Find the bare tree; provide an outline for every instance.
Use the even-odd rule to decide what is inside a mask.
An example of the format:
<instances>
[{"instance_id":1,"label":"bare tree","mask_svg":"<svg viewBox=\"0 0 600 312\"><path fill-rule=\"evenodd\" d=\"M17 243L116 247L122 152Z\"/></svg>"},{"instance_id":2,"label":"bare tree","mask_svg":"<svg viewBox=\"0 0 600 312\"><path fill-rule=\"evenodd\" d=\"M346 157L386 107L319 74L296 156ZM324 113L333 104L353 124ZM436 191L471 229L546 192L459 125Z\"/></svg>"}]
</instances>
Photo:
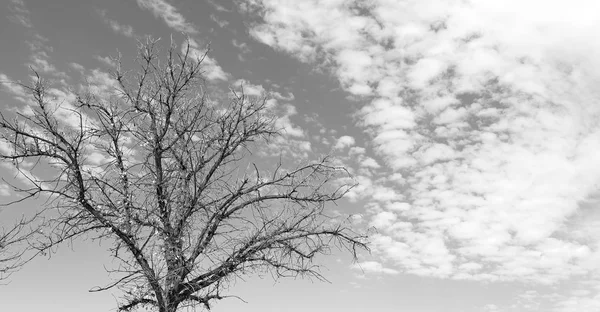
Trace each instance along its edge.
<instances>
[{"instance_id":1,"label":"bare tree","mask_svg":"<svg viewBox=\"0 0 600 312\"><path fill-rule=\"evenodd\" d=\"M327 157L315 162L287 168L280 161L257 161L256 151L270 139L281 134L265 99L254 99L234 90L227 101L212 101L204 90L202 77L203 59L187 44L178 50L172 44L163 57L158 56L155 40L141 44L137 60L140 67L133 75L124 72L119 64L115 74L115 88L109 92L83 92L74 103L52 101L44 82L38 77L32 85L23 85L30 93L35 104L30 113L19 113L13 122L2 116L0 126L13 151L1 156L18 164L25 160L35 160L55 169L53 176L30 178L31 188L20 189L28 197L48 194L54 209L53 225L41 250L82 234L114 242L109 252L121 264L110 271L117 276L112 284L94 289L99 291L117 287L124 293L119 310L128 311L150 306L162 312L173 312L183 307L199 305L209 309L211 302L224 298L228 283L237 277L255 273L271 273L275 278L298 275L320 278L319 265L313 261L317 255L330 253L332 247L347 250L354 258L358 249L366 249L366 237L353 231L349 224L326 214L325 204L337 201L352 187L346 169L334 165Z\"/></svg>"}]
</instances>

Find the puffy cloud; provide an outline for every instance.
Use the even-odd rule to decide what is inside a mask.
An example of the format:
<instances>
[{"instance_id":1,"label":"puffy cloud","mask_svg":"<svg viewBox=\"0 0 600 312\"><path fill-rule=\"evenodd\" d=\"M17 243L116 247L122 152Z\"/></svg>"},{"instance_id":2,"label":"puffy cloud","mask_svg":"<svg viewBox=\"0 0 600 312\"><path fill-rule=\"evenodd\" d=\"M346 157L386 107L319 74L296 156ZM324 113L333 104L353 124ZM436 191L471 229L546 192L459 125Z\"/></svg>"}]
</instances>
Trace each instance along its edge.
<instances>
[{"instance_id":1,"label":"puffy cloud","mask_svg":"<svg viewBox=\"0 0 600 312\"><path fill-rule=\"evenodd\" d=\"M244 79L239 79L233 83L233 86L237 89L238 89L242 90L244 94L249 96L260 97L264 96L266 92L263 86L261 85L256 85L251 83Z\"/></svg>"},{"instance_id":2,"label":"puffy cloud","mask_svg":"<svg viewBox=\"0 0 600 312\"><path fill-rule=\"evenodd\" d=\"M294 106L290 104L284 104L282 106L284 113L277 118L275 125L277 128L282 130L285 135L288 136L298 138L302 138L306 135L303 129L297 126L291 121L290 117L297 114L297 112Z\"/></svg>"},{"instance_id":3,"label":"puffy cloud","mask_svg":"<svg viewBox=\"0 0 600 312\"><path fill-rule=\"evenodd\" d=\"M387 185L384 179L360 177L367 186L353 189L351 200L366 198L385 188L406 196L401 200L391 197L380 200L389 211L372 210L371 222L382 226L374 249L384 259L396 263L397 269L414 274L458 279L522 281L552 283L582 276L599 268L597 264L583 267L596 254L598 238L582 233L576 238L564 236L577 228L568 222L581 210L580 204L595 191L600 180L600 159L596 156L600 148L600 92L596 86L600 80L599 42L593 39L600 25L599 6L594 1L554 2L535 0L482 1L440 0L310 1L255 0L246 2L245 11L259 13L262 20L249 31L255 39L304 61L329 69L347 92L366 101L358 115L378 157L384 160L390 176L398 173L398 183ZM404 226L403 220L411 220L411 227Z\"/></svg>"},{"instance_id":4,"label":"puffy cloud","mask_svg":"<svg viewBox=\"0 0 600 312\"><path fill-rule=\"evenodd\" d=\"M351 147L355 144L355 140L354 138L350 136L345 135L338 138L334 147L336 149L343 149L347 147Z\"/></svg>"},{"instance_id":5,"label":"puffy cloud","mask_svg":"<svg viewBox=\"0 0 600 312\"><path fill-rule=\"evenodd\" d=\"M360 166L364 168L366 168L377 169L381 167L376 160L370 157L366 157L360 161Z\"/></svg>"},{"instance_id":6,"label":"puffy cloud","mask_svg":"<svg viewBox=\"0 0 600 312\"><path fill-rule=\"evenodd\" d=\"M397 218L396 214L392 212L388 211L382 211L375 215L371 221L370 225L371 225L377 228L389 228L394 222Z\"/></svg>"}]
</instances>

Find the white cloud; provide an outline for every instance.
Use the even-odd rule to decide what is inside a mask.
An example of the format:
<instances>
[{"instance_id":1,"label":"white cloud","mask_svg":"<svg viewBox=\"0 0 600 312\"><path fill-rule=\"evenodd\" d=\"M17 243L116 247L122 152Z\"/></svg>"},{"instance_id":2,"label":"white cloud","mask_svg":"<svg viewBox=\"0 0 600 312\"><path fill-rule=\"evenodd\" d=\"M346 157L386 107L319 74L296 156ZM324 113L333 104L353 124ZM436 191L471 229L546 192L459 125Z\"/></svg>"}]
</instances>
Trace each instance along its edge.
<instances>
[{"instance_id":1,"label":"white cloud","mask_svg":"<svg viewBox=\"0 0 600 312\"><path fill-rule=\"evenodd\" d=\"M219 80L223 81L227 81L229 74L224 71L214 58L209 57L211 56L206 56L203 61L203 66L204 76L209 80L214 81Z\"/></svg>"},{"instance_id":2,"label":"white cloud","mask_svg":"<svg viewBox=\"0 0 600 312\"><path fill-rule=\"evenodd\" d=\"M399 273L398 271L393 269L384 267L381 263L373 261L366 261L364 262L357 263L350 266L354 269L360 270L364 272L395 275Z\"/></svg>"},{"instance_id":3,"label":"white cloud","mask_svg":"<svg viewBox=\"0 0 600 312\"><path fill-rule=\"evenodd\" d=\"M207 0L208 3L214 7L217 11L222 12L229 12L232 11L224 7L218 3L212 0Z\"/></svg>"},{"instance_id":4,"label":"white cloud","mask_svg":"<svg viewBox=\"0 0 600 312\"><path fill-rule=\"evenodd\" d=\"M16 82L5 74L1 73L0 74L0 84L4 89L12 94L12 95L20 97L24 97L26 96L26 92L24 88L17 82Z\"/></svg>"},{"instance_id":5,"label":"white cloud","mask_svg":"<svg viewBox=\"0 0 600 312\"><path fill-rule=\"evenodd\" d=\"M32 54L31 59L32 63L30 63L30 65L34 70L45 73L52 73L56 72L56 67L49 62L49 57L46 52L42 51L38 51L38 52Z\"/></svg>"},{"instance_id":6,"label":"white cloud","mask_svg":"<svg viewBox=\"0 0 600 312\"><path fill-rule=\"evenodd\" d=\"M287 136L298 138L303 138L305 135L305 131L291 121L290 117L297 114L296 110L294 106L290 104L285 104L281 106L283 107L284 113L278 117L276 121L275 126L283 132Z\"/></svg>"},{"instance_id":7,"label":"white cloud","mask_svg":"<svg viewBox=\"0 0 600 312\"><path fill-rule=\"evenodd\" d=\"M343 149L347 147L351 147L355 144L355 140L354 138L350 136L345 135L338 138L334 147L336 149Z\"/></svg>"},{"instance_id":8,"label":"white cloud","mask_svg":"<svg viewBox=\"0 0 600 312\"><path fill-rule=\"evenodd\" d=\"M581 263L593 256L599 239L586 234L576 239L564 238L565 228L580 209L580 203L596 191L600 181L600 104L600 92L597 87L600 80L600 43L594 39L600 26L600 6L593 1L555 2L540 1L382 0L366 2L257 0L246 6L247 11L260 12L262 20L249 31L256 40L307 62L324 61L315 65L328 67L346 91L367 101L360 111L361 124L371 138L374 150L393 174L399 174L401 185L394 191L407 194L394 222L383 211L373 211L371 221L386 225L377 240L375 250L382 258L394 261L398 270L420 275L473 280L510 280L551 283L581 276L593 269L581 267ZM357 187L350 195L355 200L372 191ZM371 190L386 181L363 177ZM413 227L394 227L407 218L412 220ZM255 5L263 10L250 10Z\"/></svg>"},{"instance_id":9,"label":"white cloud","mask_svg":"<svg viewBox=\"0 0 600 312\"><path fill-rule=\"evenodd\" d=\"M210 57L207 53L200 48L200 44L193 39L189 39L188 44L190 45L191 55L194 58L198 60L202 60L203 74L205 78L211 81L227 81L230 75L224 71L214 58ZM186 49L185 42L182 46L182 50Z\"/></svg>"},{"instance_id":10,"label":"white cloud","mask_svg":"<svg viewBox=\"0 0 600 312\"><path fill-rule=\"evenodd\" d=\"M388 211L382 211L378 213L371 219L370 225L376 228L388 228L392 226L397 219L397 215L392 212Z\"/></svg>"},{"instance_id":11,"label":"white cloud","mask_svg":"<svg viewBox=\"0 0 600 312\"><path fill-rule=\"evenodd\" d=\"M247 43L243 42L240 41L234 38L233 40L232 38L232 45L237 48L244 54L250 53L251 51Z\"/></svg>"},{"instance_id":12,"label":"white cloud","mask_svg":"<svg viewBox=\"0 0 600 312\"><path fill-rule=\"evenodd\" d=\"M79 72L84 72L85 70L85 69L82 65L78 63L73 62L69 64L70 67Z\"/></svg>"},{"instance_id":13,"label":"white cloud","mask_svg":"<svg viewBox=\"0 0 600 312\"><path fill-rule=\"evenodd\" d=\"M95 94L100 95L107 98L114 95L118 94L119 85L115 78L110 74L102 71L98 69L94 69L85 77L88 83L88 87L89 91Z\"/></svg>"},{"instance_id":14,"label":"white cloud","mask_svg":"<svg viewBox=\"0 0 600 312\"><path fill-rule=\"evenodd\" d=\"M109 25L114 32L131 38L135 37L135 32L132 26L124 24L122 24L115 20L111 19L107 16L107 11L105 10L97 10L97 12L103 20L105 24Z\"/></svg>"},{"instance_id":15,"label":"white cloud","mask_svg":"<svg viewBox=\"0 0 600 312\"><path fill-rule=\"evenodd\" d=\"M352 146L349 151L349 155L363 155L366 151L366 149L362 147Z\"/></svg>"},{"instance_id":16,"label":"white cloud","mask_svg":"<svg viewBox=\"0 0 600 312\"><path fill-rule=\"evenodd\" d=\"M290 92L286 95L284 95L279 92L275 91L271 91L270 93L275 99L285 101L292 101L295 99L295 95L294 94Z\"/></svg>"},{"instance_id":17,"label":"white cloud","mask_svg":"<svg viewBox=\"0 0 600 312\"><path fill-rule=\"evenodd\" d=\"M391 211L396 211L400 212L409 210L411 205L405 202L393 202L386 205L386 209L393 210Z\"/></svg>"},{"instance_id":18,"label":"white cloud","mask_svg":"<svg viewBox=\"0 0 600 312\"><path fill-rule=\"evenodd\" d=\"M157 17L162 18L167 25L177 31L189 34L193 34L198 33L197 29L192 24L187 22L185 18L178 11L173 5L164 0L137 0L137 4L142 8L149 10Z\"/></svg>"},{"instance_id":19,"label":"white cloud","mask_svg":"<svg viewBox=\"0 0 600 312\"><path fill-rule=\"evenodd\" d=\"M233 83L233 87L237 89L241 89L245 95L257 97L261 97L265 95L266 93L265 88L261 85L256 85L251 83L244 79L238 79Z\"/></svg>"},{"instance_id":20,"label":"white cloud","mask_svg":"<svg viewBox=\"0 0 600 312\"><path fill-rule=\"evenodd\" d=\"M381 167L378 162L374 159L370 157L366 157L360 161L360 166L364 168L366 168L377 169Z\"/></svg>"},{"instance_id":21,"label":"white cloud","mask_svg":"<svg viewBox=\"0 0 600 312\"><path fill-rule=\"evenodd\" d=\"M0 196L5 197L10 196L11 194L11 190L9 186L5 183L0 183Z\"/></svg>"},{"instance_id":22,"label":"white cloud","mask_svg":"<svg viewBox=\"0 0 600 312\"><path fill-rule=\"evenodd\" d=\"M100 62L110 67L116 67L117 65L114 60L109 57L106 56L102 57L104 56L95 55L94 58Z\"/></svg>"}]
</instances>

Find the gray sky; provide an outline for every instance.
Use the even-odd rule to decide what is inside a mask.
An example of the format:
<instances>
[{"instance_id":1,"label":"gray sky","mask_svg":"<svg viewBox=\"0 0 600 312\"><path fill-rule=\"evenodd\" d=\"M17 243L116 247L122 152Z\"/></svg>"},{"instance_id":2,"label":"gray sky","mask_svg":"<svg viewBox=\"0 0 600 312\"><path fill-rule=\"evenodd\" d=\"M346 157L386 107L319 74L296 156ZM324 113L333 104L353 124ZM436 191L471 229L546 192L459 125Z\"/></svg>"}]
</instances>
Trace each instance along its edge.
<instances>
[{"instance_id":1,"label":"gray sky","mask_svg":"<svg viewBox=\"0 0 600 312\"><path fill-rule=\"evenodd\" d=\"M287 130L287 152L301 160L320 154L333 154L351 170L361 184L336 208L339 212L357 214L357 227L376 227L371 253L355 264L337 254L322 259L332 284L289 279L276 284L269 278L250 277L233 285L231 292L244 298L248 304L232 299L217 304L213 311L406 311L410 312L547 311L600 311L600 221L598 213L598 186L600 182L600 88L599 6L594 1L490 0L375 0L371 1L307 0L295 1L273 0L201 1L180 0L94 1L66 0L43 1L3 0L0 4L0 81L27 80L29 65L56 81L55 95L68 101L72 97L66 86L78 86L84 79L108 86L109 57L119 51L130 66L135 53L137 37L148 35L181 42L185 33L201 47L211 44L205 72L211 86L223 89L243 83L247 92L271 97L281 113L280 125ZM13 277L10 285L0 287L0 309L10 311L110 311L116 304L112 293L90 294L86 290L109 281L102 266L111 260L97 242L77 241L72 248L65 246L49 259L39 258ZM25 107L19 90L5 83L0 96L0 109L11 110ZM31 213L40 202L32 202L3 210L2 223L24 210ZM0 199L8 201L16 195L0 183ZM9 167L2 166L3 177L13 178Z\"/></svg>"}]
</instances>

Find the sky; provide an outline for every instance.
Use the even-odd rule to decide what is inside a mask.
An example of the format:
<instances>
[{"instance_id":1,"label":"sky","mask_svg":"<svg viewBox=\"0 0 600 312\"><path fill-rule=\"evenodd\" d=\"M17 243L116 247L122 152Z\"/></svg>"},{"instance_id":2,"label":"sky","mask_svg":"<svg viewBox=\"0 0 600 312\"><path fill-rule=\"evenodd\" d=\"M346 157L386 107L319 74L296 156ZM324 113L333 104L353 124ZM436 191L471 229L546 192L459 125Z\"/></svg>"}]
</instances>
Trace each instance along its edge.
<instances>
[{"instance_id":1,"label":"sky","mask_svg":"<svg viewBox=\"0 0 600 312\"><path fill-rule=\"evenodd\" d=\"M209 85L225 90L242 85L251 94L268 96L280 113L279 125L284 128L289 154L303 161L320 154L334 154L360 184L336 208L340 213L353 214L357 228L376 228L371 237L372 254L363 254L357 263L338 253L321 259L330 283L304 280L278 280L253 276L232 286L230 291L248 302L231 299L215 304L213 311L359 311L454 312L543 311L572 312L600 311L600 87L600 40L600 5L597 1L487 0L233 0L133 0L129 1L29 0L1 0L0 5L0 81L28 81L31 67L56 81L55 95L70 100L71 90L86 80L93 85L110 84L111 57L120 53L130 64L136 52L136 39L149 35L180 44L187 35L199 50L210 47L205 73ZM110 281L102 266L112 261L98 242L77 241L47 258L38 258L12 277L10 285L0 286L0 309L18 311L112 311L117 293L87 293L90 288ZM28 105L20 90L5 82L0 93L0 110L13 110ZM39 201L4 209L0 214L2 222L39 206ZM2 183L0 199L7 201L17 195ZM1 165L3 178L13 176L9 167Z\"/></svg>"}]
</instances>

